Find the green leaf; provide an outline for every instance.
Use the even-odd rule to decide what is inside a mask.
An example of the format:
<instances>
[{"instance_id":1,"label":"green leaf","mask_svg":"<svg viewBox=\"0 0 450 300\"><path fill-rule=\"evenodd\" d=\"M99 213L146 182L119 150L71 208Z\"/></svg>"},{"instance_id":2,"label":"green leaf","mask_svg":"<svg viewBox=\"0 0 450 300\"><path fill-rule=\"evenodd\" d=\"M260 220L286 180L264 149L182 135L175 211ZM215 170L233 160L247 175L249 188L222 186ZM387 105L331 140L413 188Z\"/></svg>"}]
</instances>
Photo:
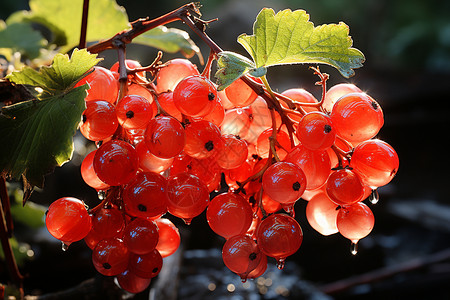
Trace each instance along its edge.
<instances>
[{"instance_id":1,"label":"green leaf","mask_svg":"<svg viewBox=\"0 0 450 300\"><path fill-rule=\"evenodd\" d=\"M158 26L133 39L133 43L141 44L153 47L161 50L165 52L172 53L180 52L186 57L190 58L195 54L199 54L200 52L199 48L196 45L190 38L188 33L182 30L174 28L168 28L164 26Z\"/></svg>"},{"instance_id":2,"label":"green leaf","mask_svg":"<svg viewBox=\"0 0 450 300\"><path fill-rule=\"evenodd\" d=\"M55 56L53 63L50 67L42 67L38 72L28 67L20 72L14 72L7 78L17 84L24 84L38 87L43 90L39 98L22 102L12 105L2 107L0 115L0 144L7 145L0 148L0 167L1 175L18 179L23 175L26 183L34 186L43 187L44 175L52 171L56 166L60 166L71 159L73 151L73 136L81 119L81 115L85 108L85 101L87 84L73 89L73 85L90 69L100 60L94 55L90 54L85 50L75 50L70 58L66 55L59 54Z\"/></svg>"},{"instance_id":3,"label":"green leaf","mask_svg":"<svg viewBox=\"0 0 450 300\"><path fill-rule=\"evenodd\" d=\"M223 51L218 54L218 59L217 61L218 69L215 75L216 79L217 77L218 91L222 90L227 87L233 82L245 74L249 72L252 76L259 77L266 75L266 67L255 68L255 64L247 58L239 54L233 52L227 51Z\"/></svg>"},{"instance_id":4,"label":"green leaf","mask_svg":"<svg viewBox=\"0 0 450 300\"><path fill-rule=\"evenodd\" d=\"M97 55L91 54L85 49L79 50L75 48L70 59L68 55L60 54L55 55L52 65L48 67L44 66L37 71L31 68L27 67L20 71L9 74L6 78L16 84L21 84L40 88L43 90L41 98L45 98L46 96L55 95L62 93L73 87L75 83L79 81L85 74L88 71L100 61L97 57Z\"/></svg>"},{"instance_id":5,"label":"green leaf","mask_svg":"<svg viewBox=\"0 0 450 300\"><path fill-rule=\"evenodd\" d=\"M292 11L288 9L276 13L271 9L264 8L258 15L253 27L253 35L249 35L243 34L238 37L238 41L247 51L252 57L255 62L256 67L267 67L275 65L303 63L321 63L328 64L337 68L342 75L346 77L351 77L354 73L353 69L361 67L365 59L361 51L352 47L352 40L349 35L349 27L344 23L323 25L315 27L313 23L309 21L309 16L305 11L301 10Z\"/></svg>"},{"instance_id":6,"label":"green leaf","mask_svg":"<svg viewBox=\"0 0 450 300\"><path fill-rule=\"evenodd\" d=\"M40 52L40 49L46 45L46 41L39 32L32 29L31 25L26 23L18 23L12 24L8 26L0 19L0 54L5 56L7 60L11 61L11 55L15 52L19 52L23 55L30 59L33 59L39 56Z\"/></svg>"},{"instance_id":7,"label":"green leaf","mask_svg":"<svg viewBox=\"0 0 450 300\"><path fill-rule=\"evenodd\" d=\"M37 228L41 227L45 225L45 220L44 222L45 216L46 208L40 205L33 202L28 201L26 206L23 205L21 200L17 197L15 203L11 207L11 213L12 217L15 222L19 222L29 227L33 228Z\"/></svg>"},{"instance_id":8,"label":"green leaf","mask_svg":"<svg viewBox=\"0 0 450 300\"><path fill-rule=\"evenodd\" d=\"M49 28L54 35L53 43L62 46L61 51L66 52L78 45L80 36L82 14L83 0L72 0L68 1L52 0L29 0L30 11L25 11L17 12L8 18L7 23L19 22L24 20L39 23ZM117 5L116 1L112 0L97 0L89 2L88 27L86 41L91 42L108 38L121 31L129 28L128 17L124 8Z\"/></svg>"},{"instance_id":9,"label":"green leaf","mask_svg":"<svg viewBox=\"0 0 450 300\"><path fill-rule=\"evenodd\" d=\"M71 159L73 151L73 136L81 119L81 115L85 108L84 99L86 95L87 84L74 89L68 93L48 98L44 100L30 100L2 108L0 116L0 143L7 146L0 149L0 167L2 174L18 180L22 174L32 186L43 187L44 176L53 171L55 166L60 166Z\"/></svg>"}]
</instances>

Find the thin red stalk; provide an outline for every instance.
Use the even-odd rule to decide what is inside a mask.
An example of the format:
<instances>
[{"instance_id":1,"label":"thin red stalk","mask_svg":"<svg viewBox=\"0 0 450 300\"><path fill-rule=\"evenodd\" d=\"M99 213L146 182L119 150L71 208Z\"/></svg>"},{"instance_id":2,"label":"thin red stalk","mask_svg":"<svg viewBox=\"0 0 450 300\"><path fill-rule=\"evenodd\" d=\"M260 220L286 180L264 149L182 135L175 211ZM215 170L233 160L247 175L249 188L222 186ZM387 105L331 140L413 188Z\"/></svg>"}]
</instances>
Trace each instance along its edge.
<instances>
[{"instance_id":1,"label":"thin red stalk","mask_svg":"<svg viewBox=\"0 0 450 300\"><path fill-rule=\"evenodd\" d=\"M260 209L263 216L263 218L265 218L267 217L267 213L264 208L263 205L262 199L263 197L263 190L262 185L257 195L258 199L257 200L258 205L258 209Z\"/></svg>"},{"instance_id":2,"label":"thin red stalk","mask_svg":"<svg viewBox=\"0 0 450 300\"><path fill-rule=\"evenodd\" d=\"M199 19L196 19L197 23L194 22L189 16L190 15L184 15L182 16L181 17L182 21L184 22L207 44L211 51L217 54L223 51L204 31L204 28L200 29L197 25L198 24L203 26L207 23Z\"/></svg>"},{"instance_id":3,"label":"thin red stalk","mask_svg":"<svg viewBox=\"0 0 450 300\"><path fill-rule=\"evenodd\" d=\"M212 63L215 58L216 58L216 54L211 50L208 59L207 64L206 64L204 69L202 73L202 76L205 77L209 79L210 77Z\"/></svg>"},{"instance_id":4,"label":"thin red stalk","mask_svg":"<svg viewBox=\"0 0 450 300\"><path fill-rule=\"evenodd\" d=\"M3 206L4 200L4 195L2 195L2 205L0 205L0 237L1 243L9 273L12 280L17 287L23 292L23 277L20 272L17 265L12 249L10 242L9 237L11 233L8 229L7 223L6 216L9 212L9 207L6 211L6 207ZM6 183L2 177L3 181L1 183L2 187L4 185L6 191Z\"/></svg>"},{"instance_id":5,"label":"thin red stalk","mask_svg":"<svg viewBox=\"0 0 450 300\"><path fill-rule=\"evenodd\" d=\"M200 15L197 6L193 3L189 3L175 10L157 18L151 20L147 19L139 19L131 23L132 28L124 31L117 34L113 37L109 39L88 47L88 51L92 53L98 53L108 49L116 48L121 45L131 43L134 38L158 26L164 25L168 23L182 19L189 15Z\"/></svg>"},{"instance_id":6,"label":"thin red stalk","mask_svg":"<svg viewBox=\"0 0 450 300\"><path fill-rule=\"evenodd\" d=\"M11 208L10 201L10 200L6 186L6 181L4 177L0 177L0 192L1 204L3 208L5 217L5 222L7 230L8 237L11 238L12 236L13 229L14 227L10 209Z\"/></svg>"},{"instance_id":7,"label":"thin red stalk","mask_svg":"<svg viewBox=\"0 0 450 300\"><path fill-rule=\"evenodd\" d=\"M83 9L81 27L80 36L79 47L80 49L85 48L86 48L86 44L87 26L88 19L89 5L89 0L84 0L83 3Z\"/></svg>"},{"instance_id":8,"label":"thin red stalk","mask_svg":"<svg viewBox=\"0 0 450 300\"><path fill-rule=\"evenodd\" d=\"M127 83L128 77L126 63L126 50L125 45L122 45L117 49L118 53L118 59L119 67L118 72L119 70L119 81L120 85L118 98L116 103L122 99L127 93Z\"/></svg>"}]
</instances>

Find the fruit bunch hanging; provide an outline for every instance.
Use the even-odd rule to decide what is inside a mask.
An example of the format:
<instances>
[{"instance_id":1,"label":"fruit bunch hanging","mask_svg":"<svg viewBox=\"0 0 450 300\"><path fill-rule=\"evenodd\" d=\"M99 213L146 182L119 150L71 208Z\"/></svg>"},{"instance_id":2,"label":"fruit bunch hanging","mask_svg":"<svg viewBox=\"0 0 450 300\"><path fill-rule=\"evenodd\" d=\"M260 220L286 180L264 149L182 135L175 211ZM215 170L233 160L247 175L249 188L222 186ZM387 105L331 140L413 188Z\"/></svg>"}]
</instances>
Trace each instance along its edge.
<instances>
[{"instance_id":1,"label":"fruit bunch hanging","mask_svg":"<svg viewBox=\"0 0 450 300\"><path fill-rule=\"evenodd\" d=\"M304 233L293 215L296 201L308 201L306 214L309 224L322 235L338 233L350 240L355 254L358 241L370 233L374 225L374 216L365 199L373 203L379 201L376 189L389 183L397 173L399 162L395 149L376 137L384 123L382 108L377 101L354 85L345 83L326 88L328 76L317 67L311 68L318 77L322 92L319 100L306 90L295 87L279 93L272 90L266 77L267 67L289 63L324 63L334 66L347 78L365 59L359 50L352 48L347 26L343 24L314 27L305 12L285 10L276 14L270 9L262 10L255 23L253 36L241 35L238 40L250 54L253 60L234 53L224 51L204 32L208 22L200 20L196 6L191 4L157 19L137 24L130 30L87 48L94 54L113 47L118 50L118 62L109 69L95 65L74 88L89 85L79 128L85 138L96 144L97 149L87 155L81 164L81 174L86 184L98 191L100 204L88 209L81 200L68 196L52 202L45 218L48 231L67 248L72 243L83 239L91 249L93 265L103 275L116 277L121 288L133 293L143 291L163 267L163 259L176 251L180 243L180 235L175 225L165 217L168 213L188 223L205 211L208 224L215 233L225 239L222 251L224 264L244 280L262 275L267 268L267 257L275 258L281 270L287 257L299 250ZM125 45L142 32L174 20L183 20L212 50L202 71L188 59L163 60L160 54L150 66L143 67L138 61L125 58ZM324 38L313 44L304 44L321 35L337 37L331 43L337 48L318 53L314 47L322 47L331 41ZM274 35L271 29L286 30L294 21L303 32L289 31L291 35ZM258 48L263 39L278 51ZM218 69L214 77L211 70L216 60Z\"/></svg>"}]
</instances>

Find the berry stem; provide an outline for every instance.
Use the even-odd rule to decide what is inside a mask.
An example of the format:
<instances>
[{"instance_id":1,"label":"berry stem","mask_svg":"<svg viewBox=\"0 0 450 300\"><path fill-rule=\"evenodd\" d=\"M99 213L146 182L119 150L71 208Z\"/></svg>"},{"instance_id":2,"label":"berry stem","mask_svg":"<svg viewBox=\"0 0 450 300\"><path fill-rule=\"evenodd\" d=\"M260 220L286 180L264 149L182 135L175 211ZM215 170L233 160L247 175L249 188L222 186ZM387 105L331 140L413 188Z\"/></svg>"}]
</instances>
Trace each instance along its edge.
<instances>
[{"instance_id":1,"label":"berry stem","mask_svg":"<svg viewBox=\"0 0 450 300\"><path fill-rule=\"evenodd\" d=\"M3 208L5 216L5 222L7 230L8 236L10 239L12 236L13 229L14 227L10 209L10 199L8 194L6 185L6 181L4 177L0 177L0 192L1 204Z\"/></svg>"},{"instance_id":2,"label":"berry stem","mask_svg":"<svg viewBox=\"0 0 450 300\"><path fill-rule=\"evenodd\" d=\"M319 76L320 80L321 81L316 82L316 85L321 85L322 87L322 96L320 101L319 102L319 108L323 113L324 111L322 105L324 102L324 101L326 94L326 81L328 80L329 76L327 73L322 73L319 68L319 66L315 67L310 67L313 71L314 69L314 74Z\"/></svg>"},{"instance_id":3,"label":"berry stem","mask_svg":"<svg viewBox=\"0 0 450 300\"><path fill-rule=\"evenodd\" d=\"M23 277L20 272L17 265L12 249L9 239L12 235L12 225L7 225L13 220L8 221L11 217L10 213L9 198L6 187L6 182L4 177L1 177L0 186L1 205L0 206L0 224L0 240L8 269L11 278L14 283L19 289L23 300Z\"/></svg>"},{"instance_id":4,"label":"berry stem","mask_svg":"<svg viewBox=\"0 0 450 300\"><path fill-rule=\"evenodd\" d=\"M206 64L204 69L201 75L204 77L209 79L210 77L212 63L216 57L217 57L215 53L211 50L208 59L207 64Z\"/></svg>"},{"instance_id":5,"label":"berry stem","mask_svg":"<svg viewBox=\"0 0 450 300\"><path fill-rule=\"evenodd\" d=\"M87 24L88 20L89 4L89 0L84 0L83 3L83 7L82 18L80 34L79 47L81 49L86 48L86 42Z\"/></svg>"},{"instance_id":6,"label":"berry stem","mask_svg":"<svg viewBox=\"0 0 450 300\"><path fill-rule=\"evenodd\" d=\"M258 192L257 200L258 208L259 209L260 209L263 216L263 218L265 218L267 217L267 213L264 208L263 205L262 199L263 197L263 190L262 186Z\"/></svg>"},{"instance_id":7,"label":"berry stem","mask_svg":"<svg viewBox=\"0 0 450 300\"><path fill-rule=\"evenodd\" d=\"M179 20L184 20L189 18L186 17L191 15L196 16L200 16L200 13L197 4L193 3L189 3L175 10L157 18L150 20L148 17L144 19L139 19L135 21L130 24L132 28L128 30L123 31L117 34L111 38L93 45L87 48L88 51L92 53L98 53L103 51L109 49L117 48L118 45L131 43L134 38L156 27Z\"/></svg>"}]
</instances>

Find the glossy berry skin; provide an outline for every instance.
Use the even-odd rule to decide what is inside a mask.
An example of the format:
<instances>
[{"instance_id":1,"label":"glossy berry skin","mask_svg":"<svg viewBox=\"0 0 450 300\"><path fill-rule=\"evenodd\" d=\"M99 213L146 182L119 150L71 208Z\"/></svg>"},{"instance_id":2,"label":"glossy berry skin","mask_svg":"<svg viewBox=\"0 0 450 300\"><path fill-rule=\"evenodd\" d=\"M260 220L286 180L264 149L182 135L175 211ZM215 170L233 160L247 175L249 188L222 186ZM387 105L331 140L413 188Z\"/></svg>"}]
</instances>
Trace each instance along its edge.
<instances>
[{"instance_id":1,"label":"glossy berry skin","mask_svg":"<svg viewBox=\"0 0 450 300\"><path fill-rule=\"evenodd\" d=\"M257 229L256 234L258 245L263 253L268 256L273 257L279 261L283 261L287 257L295 253L299 249L303 239L303 233L301 227L294 218L284 214L273 214L261 221Z\"/></svg>"},{"instance_id":2,"label":"glossy berry skin","mask_svg":"<svg viewBox=\"0 0 450 300\"><path fill-rule=\"evenodd\" d=\"M203 76L197 75L190 76L180 81L173 92L173 100L175 105L181 113L191 117L202 117L212 112L215 107L218 100L217 91L213 83Z\"/></svg>"},{"instance_id":3,"label":"glossy berry skin","mask_svg":"<svg viewBox=\"0 0 450 300\"><path fill-rule=\"evenodd\" d=\"M136 150L138 154L139 162L139 166L142 171L147 172L151 172L160 173L168 169L172 164L175 158L161 158L153 154L148 148L145 141L139 141L135 146Z\"/></svg>"},{"instance_id":4,"label":"glossy berry skin","mask_svg":"<svg viewBox=\"0 0 450 300\"><path fill-rule=\"evenodd\" d=\"M291 204L299 199L305 190L306 186L306 178L304 172L297 165L287 162L277 162L269 167L264 173L262 179L262 185L265 192L272 199L282 204Z\"/></svg>"},{"instance_id":5,"label":"glossy berry skin","mask_svg":"<svg viewBox=\"0 0 450 300\"><path fill-rule=\"evenodd\" d=\"M125 270L125 271L117 275L117 280L121 288L127 291L127 292L135 294L143 291L149 286L151 282L151 278L143 278L136 275L131 271L129 270Z\"/></svg>"},{"instance_id":6,"label":"glossy berry skin","mask_svg":"<svg viewBox=\"0 0 450 300\"><path fill-rule=\"evenodd\" d=\"M351 170L347 169L343 169L332 172L330 175L327 182L326 191L331 200L338 205L344 206L347 205L351 205L359 201L363 200L364 192L364 187L359 176Z\"/></svg>"},{"instance_id":7,"label":"glossy berry skin","mask_svg":"<svg viewBox=\"0 0 450 300\"><path fill-rule=\"evenodd\" d=\"M150 172L142 172L137 175L125 188L123 192L123 199L126 212L133 216L143 218L156 217L164 214L167 210L168 197L167 190L167 181L161 174Z\"/></svg>"},{"instance_id":8,"label":"glossy berry skin","mask_svg":"<svg viewBox=\"0 0 450 300\"><path fill-rule=\"evenodd\" d=\"M339 211L337 218L337 227L340 233L345 237L355 243L369 234L372 230L374 226L374 216L372 212L368 206L361 202L346 207L342 207Z\"/></svg>"},{"instance_id":9,"label":"glossy berry skin","mask_svg":"<svg viewBox=\"0 0 450 300\"><path fill-rule=\"evenodd\" d=\"M119 274L126 270L127 266L128 266L129 252L127 248L121 239L115 238L111 238L102 240L97 244L92 253L92 258L93 264L97 271L102 274L106 276L114 276Z\"/></svg>"},{"instance_id":10,"label":"glossy berry skin","mask_svg":"<svg viewBox=\"0 0 450 300\"><path fill-rule=\"evenodd\" d=\"M94 169L100 180L111 186L117 186L125 184L135 177L138 170L139 162L137 153L134 147L130 144L121 140L112 140L105 143L96 151L93 162Z\"/></svg>"},{"instance_id":11,"label":"glossy berry skin","mask_svg":"<svg viewBox=\"0 0 450 300\"><path fill-rule=\"evenodd\" d=\"M119 123L123 128L128 129L134 129L145 128L153 116L153 111L151 103L148 100L141 96L135 95L127 95L120 100L116 106L115 110Z\"/></svg>"},{"instance_id":12,"label":"glossy berry skin","mask_svg":"<svg viewBox=\"0 0 450 300\"><path fill-rule=\"evenodd\" d=\"M83 113L82 118L82 123L80 127L80 130L84 137L92 141L99 141L108 138L114 134L118 126L118 122L116 117L115 110L114 106L110 103L106 101L97 100L93 100L86 103L86 109Z\"/></svg>"},{"instance_id":13,"label":"glossy berry skin","mask_svg":"<svg viewBox=\"0 0 450 300\"><path fill-rule=\"evenodd\" d=\"M225 112L224 118L221 125L221 132L224 136L228 134L238 136L243 138L248 132L250 125L250 120L249 116L245 111L245 109L239 108L230 109Z\"/></svg>"},{"instance_id":14,"label":"glossy berry skin","mask_svg":"<svg viewBox=\"0 0 450 300\"><path fill-rule=\"evenodd\" d=\"M202 120L194 121L187 125L185 129L186 138L186 142L184 146L184 152L188 155L194 158L200 159L204 159L210 157L218 152L223 146L223 142L220 130L216 125L210 122Z\"/></svg>"},{"instance_id":15,"label":"glossy berry skin","mask_svg":"<svg viewBox=\"0 0 450 300\"><path fill-rule=\"evenodd\" d=\"M164 92L158 95L158 101L163 110L176 119L181 122L183 121L182 119L182 115L181 113L175 105L173 99L173 92L171 91L169 92Z\"/></svg>"},{"instance_id":16,"label":"glossy berry skin","mask_svg":"<svg viewBox=\"0 0 450 300\"><path fill-rule=\"evenodd\" d=\"M207 209L206 215L207 221L211 229L217 234L227 239L233 236L245 234L248 230L253 220L253 212L250 205L247 200L238 194L230 193L224 193L215 197L210 203Z\"/></svg>"},{"instance_id":17,"label":"glossy berry skin","mask_svg":"<svg viewBox=\"0 0 450 300\"><path fill-rule=\"evenodd\" d=\"M356 146L353 152L350 165L360 177L363 183L373 188L383 186L390 182L398 171L399 165L399 159L395 150L387 143L377 139L376 139L363 142Z\"/></svg>"},{"instance_id":18,"label":"glossy berry skin","mask_svg":"<svg viewBox=\"0 0 450 300\"><path fill-rule=\"evenodd\" d=\"M221 101L217 101L216 105L212 112L209 114L203 117L202 119L210 122L214 124L219 127L221 126L225 117L225 110Z\"/></svg>"},{"instance_id":19,"label":"glossy berry skin","mask_svg":"<svg viewBox=\"0 0 450 300\"><path fill-rule=\"evenodd\" d=\"M221 168L226 169L233 169L238 167L244 163L248 156L248 145L244 140L232 135L223 135L222 138L224 143L222 148L217 152L216 159L217 163Z\"/></svg>"},{"instance_id":20,"label":"glossy berry skin","mask_svg":"<svg viewBox=\"0 0 450 300\"><path fill-rule=\"evenodd\" d=\"M302 103L318 103L317 99L309 92L301 88L293 88L283 91L281 94L288 97L293 100ZM317 111L317 107L311 106L302 106L303 109L308 113L313 111ZM295 116L297 115L291 115L292 119L296 121L300 121L301 117ZM280 101L281 105L284 107L288 108L287 104L283 101Z\"/></svg>"},{"instance_id":21,"label":"glossy berry skin","mask_svg":"<svg viewBox=\"0 0 450 300\"><path fill-rule=\"evenodd\" d=\"M113 73L109 70L100 66L96 66L93 71L78 82L75 86L76 87L83 85L88 83L90 87L88 91L87 90L88 94L85 99L87 101L99 100L103 100L113 104L116 102L118 94L119 88L118 81L114 78Z\"/></svg>"},{"instance_id":22,"label":"glossy berry skin","mask_svg":"<svg viewBox=\"0 0 450 300\"><path fill-rule=\"evenodd\" d=\"M246 235L237 235L227 240L224 245L222 251L222 256L224 264L232 271L237 274L243 279L247 279L248 274L256 268L261 260L262 254L255 241Z\"/></svg>"},{"instance_id":23,"label":"glossy berry skin","mask_svg":"<svg viewBox=\"0 0 450 300\"><path fill-rule=\"evenodd\" d=\"M314 151L308 149L301 144L299 144L290 151L285 158L284 161L293 163L300 167L303 171L306 177L306 189L310 190L319 188L325 183L330 173L331 165L329 154L324 150L320 150Z\"/></svg>"},{"instance_id":24,"label":"glossy berry skin","mask_svg":"<svg viewBox=\"0 0 450 300\"><path fill-rule=\"evenodd\" d=\"M115 207L107 208L103 207L97 212L92 216L92 229L101 239L105 239L115 237L119 235L122 231L124 229L125 225L122 213Z\"/></svg>"},{"instance_id":25,"label":"glossy berry skin","mask_svg":"<svg viewBox=\"0 0 450 300\"><path fill-rule=\"evenodd\" d=\"M166 66L160 69L157 76L157 92L160 93L169 91L173 91L179 82L183 79L189 76L194 75L199 75L196 65L190 61L186 59L181 59L177 58L169 61L165 64Z\"/></svg>"},{"instance_id":26,"label":"glossy berry skin","mask_svg":"<svg viewBox=\"0 0 450 300\"><path fill-rule=\"evenodd\" d=\"M226 94L228 100L233 103L235 107L244 107L248 106L254 102L257 97L257 95L242 79L238 79L229 86L224 90Z\"/></svg>"},{"instance_id":27,"label":"glossy berry skin","mask_svg":"<svg viewBox=\"0 0 450 300\"><path fill-rule=\"evenodd\" d=\"M150 121L145 132L145 142L149 150L156 156L163 158L172 158L179 154L184 149L186 137L185 134L185 130L179 121L172 117L166 116L158 116Z\"/></svg>"},{"instance_id":28,"label":"glossy berry skin","mask_svg":"<svg viewBox=\"0 0 450 300\"><path fill-rule=\"evenodd\" d=\"M316 231L325 236L327 236L338 232L336 221L338 213L338 205L331 201L327 194L323 192L319 192L310 199L306 207L306 215L308 222Z\"/></svg>"},{"instance_id":29,"label":"glossy berry skin","mask_svg":"<svg viewBox=\"0 0 450 300\"><path fill-rule=\"evenodd\" d=\"M84 182L93 188L97 190L103 190L109 188L109 185L101 181L98 177L94 170L93 165L93 161L95 154L97 150L95 150L91 152L84 158L80 168L80 171Z\"/></svg>"},{"instance_id":30,"label":"glossy berry skin","mask_svg":"<svg viewBox=\"0 0 450 300\"><path fill-rule=\"evenodd\" d=\"M329 116L323 113L319 112L310 112L303 117L298 124L296 131L296 135L303 146L311 150L324 150L331 147L334 142L336 137L336 133L333 125Z\"/></svg>"},{"instance_id":31,"label":"glossy berry skin","mask_svg":"<svg viewBox=\"0 0 450 300\"><path fill-rule=\"evenodd\" d=\"M384 119L382 110L379 104L371 97L364 93L350 93L340 98L334 105L330 116L333 124L336 131L337 135L352 143L358 143L370 139L376 135L384 124Z\"/></svg>"},{"instance_id":32,"label":"glossy berry skin","mask_svg":"<svg viewBox=\"0 0 450 300\"><path fill-rule=\"evenodd\" d=\"M270 149L270 142L269 138L272 136L272 128L270 128L265 130L261 133L257 139L256 145L256 149L259 156L264 158L268 157ZM284 131L280 131L276 133L276 139L278 143L283 147L281 148L275 144L275 148L280 158L284 158L287 153L285 152L291 150L291 145L288 133Z\"/></svg>"},{"instance_id":33,"label":"glossy berry skin","mask_svg":"<svg viewBox=\"0 0 450 300\"><path fill-rule=\"evenodd\" d=\"M71 197L64 197L55 201L50 205L45 217L46 226L50 234L57 239L68 244L83 239L88 234L91 229L91 219L84 204L81 200Z\"/></svg>"},{"instance_id":34,"label":"glossy berry skin","mask_svg":"<svg viewBox=\"0 0 450 300\"><path fill-rule=\"evenodd\" d=\"M181 173L174 176L169 177L167 185L168 203L168 212L175 216L184 219L188 224L191 219L197 216L205 210L209 202L209 191L206 185L196 176L186 173Z\"/></svg>"},{"instance_id":35,"label":"glossy berry skin","mask_svg":"<svg viewBox=\"0 0 450 300\"><path fill-rule=\"evenodd\" d=\"M247 278L250 279L254 279L259 277L263 275L267 269L267 256L263 254L261 254L261 258L259 263L257 267L248 274Z\"/></svg>"},{"instance_id":36,"label":"glossy berry skin","mask_svg":"<svg viewBox=\"0 0 450 300\"><path fill-rule=\"evenodd\" d=\"M127 225L124 230L123 236L123 240L129 251L138 254L145 254L155 249L158 242L159 237L158 228L154 222L144 219L140 218L136 218Z\"/></svg>"},{"instance_id":37,"label":"glossy berry skin","mask_svg":"<svg viewBox=\"0 0 450 300\"><path fill-rule=\"evenodd\" d=\"M158 227L159 233L159 239L156 248L159 252L163 258L172 255L179 247L181 239L178 228L168 219L164 218L159 218L154 220L154 221Z\"/></svg>"},{"instance_id":38,"label":"glossy berry skin","mask_svg":"<svg viewBox=\"0 0 450 300\"><path fill-rule=\"evenodd\" d=\"M155 249L144 255L131 254L129 262L129 270L138 276L144 278L152 278L158 275L161 270L163 263L163 259L158 250Z\"/></svg>"},{"instance_id":39,"label":"glossy berry skin","mask_svg":"<svg viewBox=\"0 0 450 300\"><path fill-rule=\"evenodd\" d=\"M340 83L342 84L337 84L333 86L326 92L324 101L322 105L322 106L326 111L330 113L331 112L334 105L339 98L345 95L352 93L362 93L361 89L360 89L356 86L354 84L344 83Z\"/></svg>"}]
</instances>

